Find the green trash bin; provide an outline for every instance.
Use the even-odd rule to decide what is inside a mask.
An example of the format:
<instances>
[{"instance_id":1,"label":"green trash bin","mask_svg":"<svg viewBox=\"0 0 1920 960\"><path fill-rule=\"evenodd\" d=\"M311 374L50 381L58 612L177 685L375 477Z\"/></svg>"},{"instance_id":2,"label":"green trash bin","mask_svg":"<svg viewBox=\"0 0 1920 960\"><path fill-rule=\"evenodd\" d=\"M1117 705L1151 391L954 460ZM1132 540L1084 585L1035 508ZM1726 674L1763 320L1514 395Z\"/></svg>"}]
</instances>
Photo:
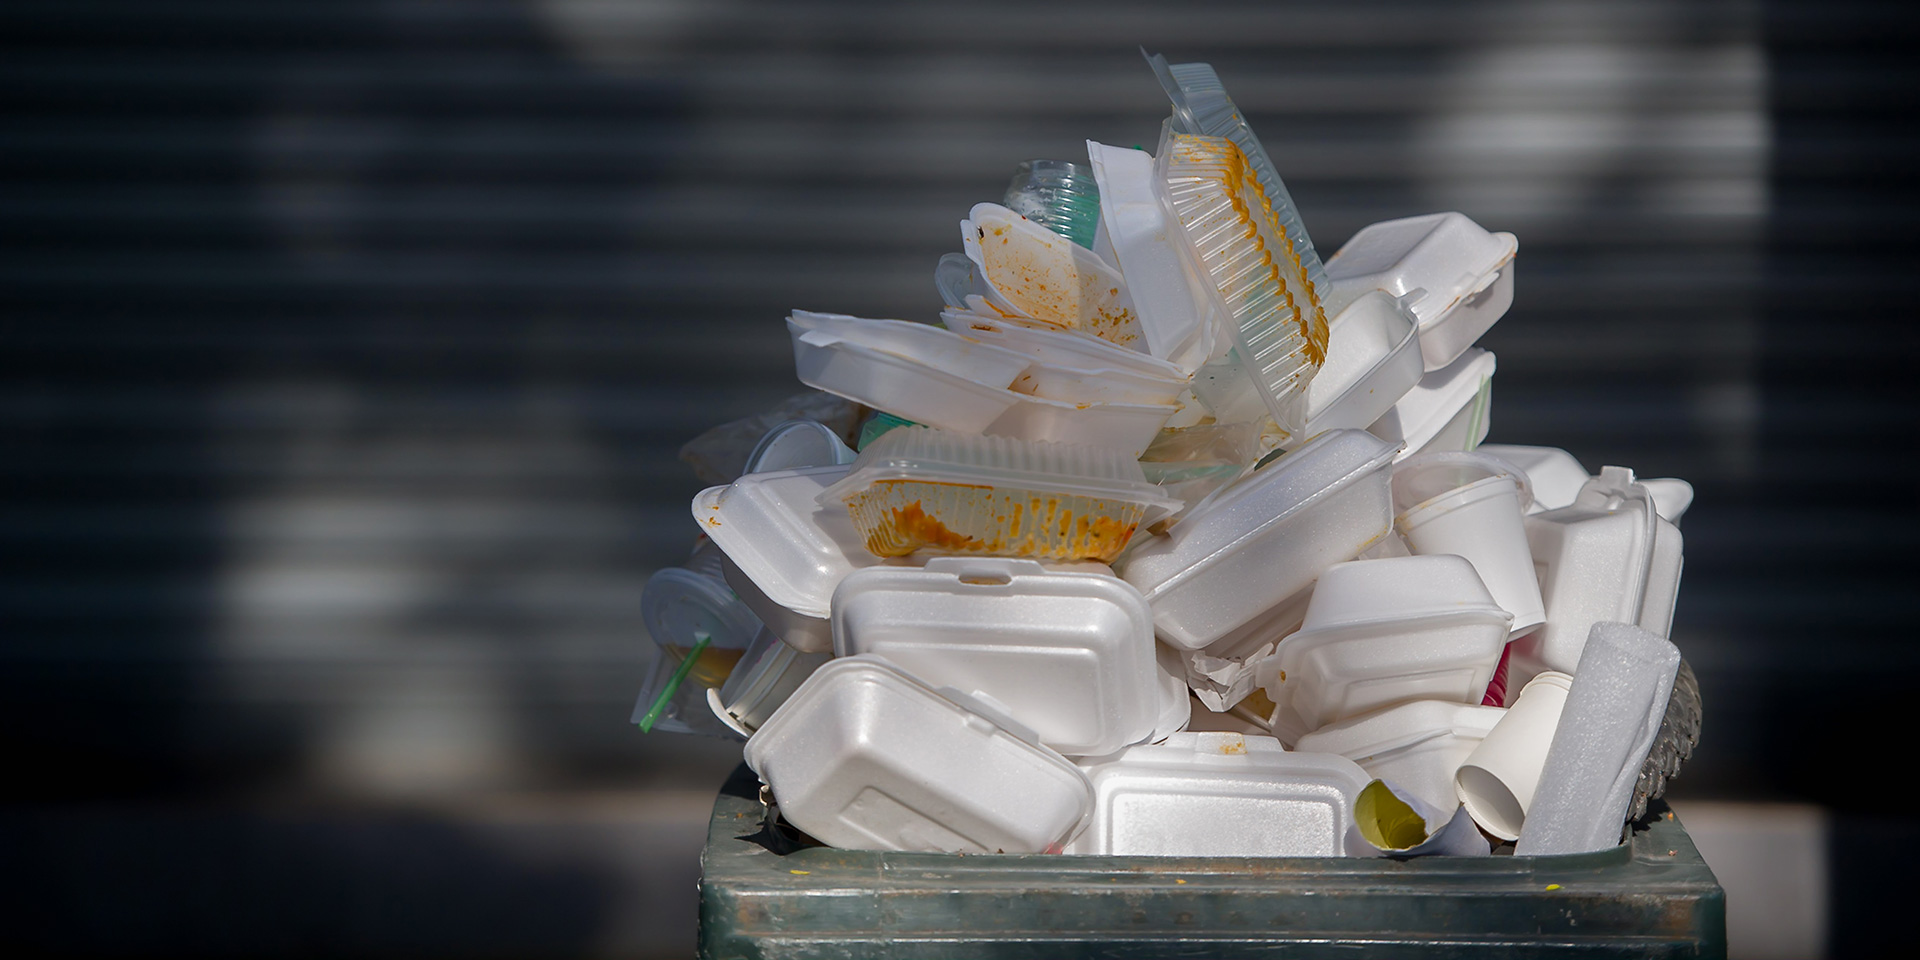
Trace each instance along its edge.
<instances>
[{"instance_id":1,"label":"green trash bin","mask_svg":"<svg viewBox=\"0 0 1920 960\"><path fill-rule=\"evenodd\" d=\"M1600 853L1547 857L1428 858L1412 860L1325 858L1179 858L1006 855L974 856L796 848L768 824L757 778L743 765L729 779L716 800L702 861L699 951L701 958L1004 958L1337 957L1348 958L1606 956L1635 957L1717 957L1725 955L1724 892L1676 818L1659 801L1627 845Z\"/></svg>"}]
</instances>

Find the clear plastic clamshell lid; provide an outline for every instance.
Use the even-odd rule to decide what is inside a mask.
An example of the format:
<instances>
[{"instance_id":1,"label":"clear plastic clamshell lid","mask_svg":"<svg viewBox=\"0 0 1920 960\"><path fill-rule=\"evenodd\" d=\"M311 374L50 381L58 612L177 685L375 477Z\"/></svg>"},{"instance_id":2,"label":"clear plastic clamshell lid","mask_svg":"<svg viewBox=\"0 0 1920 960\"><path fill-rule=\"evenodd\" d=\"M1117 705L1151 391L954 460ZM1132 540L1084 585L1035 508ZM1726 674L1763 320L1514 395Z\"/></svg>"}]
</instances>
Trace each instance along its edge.
<instances>
[{"instance_id":1,"label":"clear plastic clamshell lid","mask_svg":"<svg viewBox=\"0 0 1920 960\"><path fill-rule=\"evenodd\" d=\"M1292 199L1269 156L1208 63L1169 64L1163 55L1149 54L1142 50L1173 105L1173 128L1182 133L1220 137L1230 140L1244 155L1292 246L1316 306L1327 285L1324 267Z\"/></svg>"},{"instance_id":2,"label":"clear plastic clamshell lid","mask_svg":"<svg viewBox=\"0 0 1920 960\"><path fill-rule=\"evenodd\" d=\"M880 556L901 556L922 549L936 552L1111 562L1125 547L1136 530L1178 509L1181 504L1147 481L1137 461L1118 451L1074 444L957 434L916 426L892 430L863 451L846 478L819 493L821 504L845 503L870 552Z\"/></svg>"}]
</instances>

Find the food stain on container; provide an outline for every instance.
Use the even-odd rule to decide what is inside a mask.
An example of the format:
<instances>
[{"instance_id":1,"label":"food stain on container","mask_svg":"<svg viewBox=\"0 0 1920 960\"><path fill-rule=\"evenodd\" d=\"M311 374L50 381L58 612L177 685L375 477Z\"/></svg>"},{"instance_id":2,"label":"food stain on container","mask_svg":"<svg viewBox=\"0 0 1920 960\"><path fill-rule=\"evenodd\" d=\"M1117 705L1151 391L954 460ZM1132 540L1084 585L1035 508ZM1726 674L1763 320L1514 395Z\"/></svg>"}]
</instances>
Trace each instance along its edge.
<instances>
[{"instance_id":1,"label":"food stain on container","mask_svg":"<svg viewBox=\"0 0 1920 960\"><path fill-rule=\"evenodd\" d=\"M911 480L882 480L851 496L846 502L870 552L883 557L905 556L918 550L1065 560L1089 559L1108 562L1117 557L1134 534L1145 511L1143 505L1089 496L1063 495L1032 496L1027 492L980 485Z\"/></svg>"}]
</instances>

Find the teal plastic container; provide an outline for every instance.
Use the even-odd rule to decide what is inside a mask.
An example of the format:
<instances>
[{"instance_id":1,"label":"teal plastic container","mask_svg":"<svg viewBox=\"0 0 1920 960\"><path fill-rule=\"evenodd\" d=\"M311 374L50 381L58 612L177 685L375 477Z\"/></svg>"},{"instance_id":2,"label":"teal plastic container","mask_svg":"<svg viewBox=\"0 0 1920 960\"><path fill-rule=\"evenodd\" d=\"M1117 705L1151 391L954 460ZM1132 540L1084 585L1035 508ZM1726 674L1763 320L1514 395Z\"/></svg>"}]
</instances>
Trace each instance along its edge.
<instances>
[{"instance_id":1,"label":"teal plastic container","mask_svg":"<svg viewBox=\"0 0 1920 960\"><path fill-rule=\"evenodd\" d=\"M1626 846L1599 853L1550 857L1429 858L1410 860L1323 858L1276 859L954 855L795 848L790 836L768 827L756 777L742 765L724 786L716 802L702 861L699 955L703 958L843 958L1496 957L1722 957L1726 954L1724 892L1676 818L1659 802Z\"/></svg>"}]
</instances>

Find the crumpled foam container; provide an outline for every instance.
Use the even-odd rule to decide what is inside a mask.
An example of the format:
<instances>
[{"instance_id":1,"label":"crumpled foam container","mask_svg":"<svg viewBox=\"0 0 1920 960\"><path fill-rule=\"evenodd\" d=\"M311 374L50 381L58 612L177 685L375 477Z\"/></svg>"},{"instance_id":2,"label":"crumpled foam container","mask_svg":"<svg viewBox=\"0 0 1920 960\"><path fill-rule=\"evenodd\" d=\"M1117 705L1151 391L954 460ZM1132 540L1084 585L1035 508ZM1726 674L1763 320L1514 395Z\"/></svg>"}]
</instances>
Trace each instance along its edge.
<instances>
[{"instance_id":1,"label":"crumpled foam container","mask_svg":"<svg viewBox=\"0 0 1920 960\"><path fill-rule=\"evenodd\" d=\"M1356 761L1371 777L1386 780L1442 812L1459 806L1453 779L1460 766L1504 714L1505 708L1436 700L1420 700L1389 707L1332 724L1298 738L1296 750L1336 754Z\"/></svg>"},{"instance_id":2,"label":"crumpled foam container","mask_svg":"<svg viewBox=\"0 0 1920 960\"><path fill-rule=\"evenodd\" d=\"M1301 630L1287 638L1258 667L1260 681L1281 712L1291 711L1309 732L1335 722L1398 703L1424 699L1479 703L1506 644L1510 615L1496 604L1469 563L1458 556L1438 555L1349 562L1335 565L1320 575Z\"/></svg>"},{"instance_id":3,"label":"crumpled foam container","mask_svg":"<svg viewBox=\"0 0 1920 960\"><path fill-rule=\"evenodd\" d=\"M968 436L909 425L884 434L863 450L845 478L818 494L822 506L845 505L869 552L879 556L903 556L917 550L1055 559L1113 561L1139 528L1180 507L1146 480L1138 462L1113 451L1072 444L1017 441L1009 438Z\"/></svg>"},{"instance_id":4,"label":"crumpled foam container","mask_svg":"<svg viewBox=\"0 0 1920 960\"><path fill-rule=\"evenodd\" d=\"M1365 429L1381 417L1422 379L1423 374L1414 322L1396 301L1383 293L1372 292L1355 300L1331 320L1326 359L1308 387L1306 437L1337 428Z\"/></svg>"},{"instance_id":5,"label":"crumpled foam container","mask_svg":"<svg viewBox=\"0 0 1920 960\"><path fill-rule=\"evenodd\" d=\"M859 849L969 853L1036 853L1060 846L1080 829L1091 811L1091 787L1081 770L988 704L953 690L937 690L876 656L840 657L819 668L745 744L745 762L769 785L784 817L798 828L832 846Z\"/></svg>"},{"instance_id":6,"label":"crumpled foam container","mask_svg":"<svg viewBox=\"0 0 1920 960\"><path fill-rule=\"evenodd\" d=\"M1515 852L1519 855L1557 855L1608 849L1619 844L1641 770L1663 722L1682 656L1671 642L1628 624L1603 622L1594 624L1573 678Z\"/></svg>"},{"instance_id":7,"label":"crumpled foam container","mask_svg":"<svg viewBox=\"0 0 1920 960\"><path fill-rule=\"evenodd\" d=\"M1384 291L1404 301L1419 320L1420 339L1426 370L1438 370L1453 362L1507 311L1513 300L1513 262L1518 248L1514 234L1489 232L1461 213L1448 212L1381 222L1362 229L1324 264L1330 287L1327 297L1330 311L1370 291Z\"/></svg>"},{"instance_id":8,"label":"crumpled foam container","mask_svg":"<svg viewBox=\"0 0 1920 960\"><path fill-rule=\"evenodd\" d=\"M849 574L834 592L831 617L836 654L877 654L928 683L990 697L1036 733L1043 744L1069 755L1102 755L1149 738L1163 714L1161 673L1156 663L1150 611L1136 589L1109 574L1050 571L1034 561L1000 558L944 557L930 559L924 568L870 568Z\"/></svg>"},{"instance_id":9,"label":"crumpled foam container","mask_svg":"<svg viewBox=\"0 0 1920 960\"><path fill-rule=\"evenodd\" d=\"M1572 506L1527 517L1526 529L1548 618L1540 628L1515 642L1509 665L1509 690L1545 669L1573 673L1593 624L1604 621L1627 622L1662 637L1669 633L1683 564L1683 538L1677 527L1659 515L1653 494L1625 467L1607 466L1584 486Z\"/></svg>"},{"instance_id":10,"label":"crumpled foam container","mask_svg":"<svg viewBox=\"0 0 1920 960\"><path fill-rule=\"evenodd\" d=\"M1493 354L1475 347L1466 351L1448 367L1427 373L1393 407L1366 429L1385 440L1404 444L1400 459L1427 452L1475 450L1490 428L1491 381L1497 365Z\"/></svg>"},{"instance_id":11,"label":"crumpled foam container","mask_svg":"<svg viewBox=\"0 0 1920 960\"><path fill-rule=\"evenodd\" d=\"M1169 644L1186 649L1203 648L1264 615L1309 585L1326 568L1354 556L1387 534L1391 527L1390 466L1396 447L1359 430L1340 430L1327 432L1223 489L1185 514L1167 535L1136 546L1119 566L1122 576L1141 590L1153 608L1157 633Z\"/></svg>"},{"instance_id":12,"label":"crumpled foam container","mask_svg":"<svg viewBox=\"0 0 1920 960\"><path fill-rule=\"evenodd\" d=\"M1177 733L1162 743L1132 747L1114 757L1083 761L1095 795L1094 813L1087 829L1067 850L1074 854L1204 857L1344 856L1353 801L1370 778L1352 761L1331 755L1287 752L1274 738L1223 732Z\"/></svg>"}]
</instances>

